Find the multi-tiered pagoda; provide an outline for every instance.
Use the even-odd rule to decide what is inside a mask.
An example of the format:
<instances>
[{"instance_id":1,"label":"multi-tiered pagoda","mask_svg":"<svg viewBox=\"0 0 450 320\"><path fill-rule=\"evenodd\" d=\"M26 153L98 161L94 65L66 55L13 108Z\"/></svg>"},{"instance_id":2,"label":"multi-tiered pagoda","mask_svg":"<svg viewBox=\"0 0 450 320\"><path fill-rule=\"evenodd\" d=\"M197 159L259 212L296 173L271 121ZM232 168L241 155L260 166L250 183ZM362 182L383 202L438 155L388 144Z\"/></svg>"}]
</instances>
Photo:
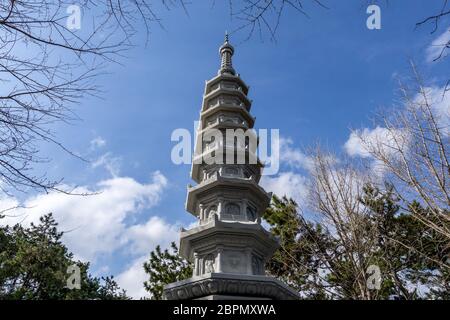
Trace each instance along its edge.
<instances>
[{"instance_id":1,"label":"multi-tiered pagoda","mask_svg":"<svg viewBox=\"0 0 450 320\"><path fill-rule=\"evenodd\" d=\"M188 188L186 210L198 218L198 225L190 230L182 230L180 237L180 254L194 264L193 278L167 285L164 289L165 298L170 300L177 299L295 299L299 297L296 292L276 279L265 275L264 265L278 247L278 241L261 226L261 217L270 202L271 195L258 185L262 172L263 166L256 156L256 134L251 130L256 119L250 114L251 102L247 96L249 88L235 71L232 65L233 47L226 36L225 43L220 47L221 65L217 76L206 82L193 162L191 176L198 185ZM246 136L230 139L226 137L229 132L235 132L237 137L245 131Z\"/></svg>"}]
</instances>

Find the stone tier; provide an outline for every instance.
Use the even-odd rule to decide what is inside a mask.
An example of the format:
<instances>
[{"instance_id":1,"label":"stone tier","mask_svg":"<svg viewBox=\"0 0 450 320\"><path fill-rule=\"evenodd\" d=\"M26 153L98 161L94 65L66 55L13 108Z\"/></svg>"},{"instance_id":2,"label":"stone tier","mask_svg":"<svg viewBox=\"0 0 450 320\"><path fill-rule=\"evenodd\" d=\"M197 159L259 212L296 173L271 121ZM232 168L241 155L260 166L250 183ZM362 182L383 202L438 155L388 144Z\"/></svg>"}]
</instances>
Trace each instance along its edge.
<instances>
[{"instance_id":1,"label":"stone tier","mask_svg":"<svg viewBox=\"0 0 450 320\"><path fill-rule=\"evenodd\" d=\"M253 216L252 221L260 218L270 202L271 197L271 193L267 193L263 188L259 186L256 179L251 177L247 178L228 176L224 176L217 173L194 187L188 187L186 206L186 210L195 216L199 217L201 221L205 220L216 213L221 221L227 215L234 215L237 221L242 221L248 215Z\"/></svg>"},{"instance_id":2,"label":"stone tier","mask_svg":"<svg viewBox=\"0 0 450 320\"><path fill-rule=\"evenodd\" d=\"M195 182L199 183L207 178L204 174L204 170L213 165L217 167L229 168L234 167L238 168L244 165L247 166L248 170L244 170L252 173L250 175L255 176L256 181L259 182L264 165L257 157L256 150L251 150L245 146L241 146L235 147L234 145L228 146L224 143L220 142L214 145L210 145L201 153L197 153L194 155L193 162L191 169L191 177ZM232 163L228 165L227 155L231 155L233 159Z\"/></svg>"},{"instance_id":3,"label":"stone tier","mask_svg":"<svg viewBox=\"0 0 450 320\"><path fill-rule=\"evenodd\" d=\"M273 254L278 246L278 241L272 234L267 231L257 222L241 222L223 221L219 220L218 216L214 215L210 220L191 229L187 230L182 230L180 236L180 255L194 264L194 275L199 275L212 272L219 272L241 274L264 274L264 265Z\"/></svg>"}]
</instances>

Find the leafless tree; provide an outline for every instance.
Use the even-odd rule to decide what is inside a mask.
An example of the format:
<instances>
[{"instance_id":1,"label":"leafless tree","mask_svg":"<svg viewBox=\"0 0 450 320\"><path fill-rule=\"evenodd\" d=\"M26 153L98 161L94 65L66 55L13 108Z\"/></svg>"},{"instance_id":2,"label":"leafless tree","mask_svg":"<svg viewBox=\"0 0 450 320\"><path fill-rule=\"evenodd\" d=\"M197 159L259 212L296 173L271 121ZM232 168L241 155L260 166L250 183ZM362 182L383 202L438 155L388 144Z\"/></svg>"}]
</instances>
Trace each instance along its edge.
<instances>
[{"instance_id":1,"label":"leafless tree","mask_svg":"<svg viewBox=\"0 0 450 320\"><path fill-rule=\"evenodd\" d=\"M386 179L390 181L396 188L404 203L404 210L409 211L418 219L430 228L450 239L450 173L449 158L450 136L450 94L444 90L425 85L413 64L414 78L410 85L404 82L400 83L402 105L393 110L382 113L377 117L377 124L381 125L387 133L382 137L370 138L361 131L356 131L365 149L376 161L377 166L381 169ZM413 200L417 200L433 214L425 216L410 205Z\"/></svg>"},{"instance_id":2,"label":"leafless tree","mask_svg":"<svg viewBox=\"0 0 450 320\"><path fill-rule=\"evenodd\" d=\"M281 241L280 255L276 255L271 269L277 276L280 269L287 274L285 280L298 287L300 291L321 298L325 297L333 299L386 299L392 297L407 299L442 297L448 288L449 266L446 257L449 251L447 240L427 225L422 224L413 218L410 212L401 207L401 200L396 189L375 172L371 163L364 160L339 156L317 148L309 152L312 158L308 178L308 191L301 211L297 211L295 202L284 200L285 206L278 207L275 200L275 208L282 208L283 218L290 217L289 227L284 227L286 241ZM418 284L436 290L437 295L418 292L416 288ZM297 232L293 239L289 232ZM297 218L291 218L293 213Z\"/></svg>"},{"instance_id":3,"label":"leafless tree","mask_svg":"<svg viewBox=\"0 0 450 320\"><path fill-rule=\"evenodd\" d=\"M132 44L132 38L138 24L143 24L148 33L152 24L161 24L156 13L157 7L145 0L130 1L124 0L83 0L78 2L78 7L83 14L79 31L73 28L67 23L71 13L67 11L74 2L62 0L0 0L0 187L3 193L13 189L23 191L29 188L37 188L45 191L54 190L70 192L59 188L60 180L52 180L43 175L34 174L34 164L50 160L39 153L39 143L50 141L70 153L51 131L51 124L55 122L69 122L76 119L71 107L86 95L95 95L99 89L92 80L102 72L102 65L107 62L116 61ZM178 5L184 6L183 0L162 0L157 4L168 9Z\"/></svg>"},{"instance_id":4,"label":"leafless tree","mask_svg":"<svg viewBox=\"0 0 450 320\"><path fill-rule=\"evenodd\" d=\"M337 277L341 278L341 284L346 296L355 299L376 299L377 291L370 288L367 270L372 263L377 241L377 231L369 221L371 211L360 202L364 186L371 182L371 177L363 170L359 170L351 160L338 160L336 156L323 152L318 147L313 155L313 167L311 171L308 200L310 210L316 213L316 218L334 237L337 245L332 252L321 251L323 264L322 268L332 273Z\"/></svg>"}]
</instances>

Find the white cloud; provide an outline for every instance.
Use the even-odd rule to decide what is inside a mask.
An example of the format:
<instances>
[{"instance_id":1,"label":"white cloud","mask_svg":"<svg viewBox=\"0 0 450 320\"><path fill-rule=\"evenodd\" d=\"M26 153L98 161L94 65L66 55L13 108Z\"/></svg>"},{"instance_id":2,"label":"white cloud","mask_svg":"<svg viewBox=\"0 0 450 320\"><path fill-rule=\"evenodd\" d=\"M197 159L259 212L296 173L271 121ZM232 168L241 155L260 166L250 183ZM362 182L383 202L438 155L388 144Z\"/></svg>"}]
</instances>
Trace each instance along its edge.
<instances>
[{"instance_id":1,"label":"white cloud","mask_svg":"<svg viewBox=\"0 0 450 320\"><path fill-rule=\"evenodd\" d=\"M160 245L163 248L169 248L172 241L178 242L179 238L179 226L169 224L159 217L155 216L149 219L146 223L132 226L126 232L126 239L131 242L129 248L132 253L141 255L138 258L134 259L132 263L121 273L115 278L120 287L126 288L128 295L136 299L150 296L145 290L142 283L150 277L144 272L143 264L149 257L148 253L155 249L156 245Z\"/></svg>"},{"instance_id":2,"label":"white cloud","mask_svg":"<svg viewBox=\"0 0 450 320\"><path fill-rule=\"evenodd\" d=\"M450 41L450 29L445 31L433 41L426 51L426 61L428 62L432 62L440 56L442 58L447 55L447 53L445 49L445 47Z\"/></svg>"},{"instance_id":3,"label":"white cloud","mask_svg":"<svg viewBox=\"0 0 450 320\"><path fill-rule=\"evenodd\" d=\"M163 248L168 247L171 241L177 241L179 234L179 225L169 223L159 216L152 216L142 223L129 223L136 220L138 214L144 210L154 207L160 202L162 194L166 188L168 183L167 178L158 171L153 173L149 183L140 183L129 177L116 177L101 181L93 187L82 186L75 189L73 193L88 193L92 195L84 196L67 195L59 193L40 194L29 198L22 203L27 208L8 211L8 216L0 220L0 223L12 225L18 223L28 225L32 222L37 222L41 215L52 212L59 225L59 230L66 232L63 237L63 241L75 255L76 259L95 262L98 257L122 251L131 258L133 262L115 278L120 286L127 290L127 294L135 298L147 296L142 283L147 278L142 265L149 253L159 244ZM0 210L18 206L20 203L16 198L3 196L0 200ZM107 272L110 267L104 265L99 268L99 272Z\"/></svg>"},{"instance_id":4,"label":"white cloud","mask_svg":"<svg viewBox=\"0 0 450 320\"><path fill-rule=\"evenodd\" d=\"M351 133L349 139L345 142L344 148L349 155L351 156L370 157L370 154L363 142L360 136L364 136L367 139L373 140L377 140L380 136L385 134L385 128L378 127L373 130L366 128L362 130L356 130Z\"/></svg>"},{"instance_id":5,"label":"white cloud","mask_svg":"<svg viewBox=\"0 0 450 320\"><path fill-rule=\"evenodd\" d=\"M143 265L148 257L146 256L141 256L133 261L129 267L123 272L118 275L115 279L121 288L125 288L127 291L127 295L132 297L136 299L147 297L149 297L149 293L144 289L143 282L148 279L148 275L145 272Z\"/></svg>"},{"instance_id":6,"label":"white cloud","mask_svg":"<svg viewBox=\"0 0 450 320\"><path fill-rule=\"evenodd\" d=\"M154 244L158 244L162 247L168 247L172 241L176 241L179 234L179 226L169 224L161 218L157 216L153 216L144 224L133 225L127 229L125 237L131 244L130 248L133 253L140 254L147 253L154 249L148 247Z\"/></svg>"},{"instance_id":7,"label":"white cloud","mask_svg":"<svg viewBox=\"0 0 450 320\"><path fill-rule=\"evenodd\" d=\"M356 130L352 132L349 137L344 146L344 148L348 155L353 156L357 156L365 158L371 157L369 150L370 149L375 146L380 147L385 149L386 153L391 154L395 153L396 145L396 140L401 136L399 132L393 132L385 128L377 126L377 127L373 129L365 128L361 130Z\"/></svg>"},{"instance_id":8,"label":"white cloud","mask_svg":"<svg viewBox=\"0 0 450 320\"><path fill-rule=\"evenodd\" d=\"M291 167L296 168L302 168L307 170L311 169L313 164L313 160L305 154L299 149L294 148L292 139L288 138L280 137L280 161L285 164Z\"/></svg>"},{"instance_id":9,"label":"white cloud","mask_svg":"<svg viewBox=\"0 0 450 320\"><path fill-rule=\"evenodd\" d=\"M344 148L347 153L351 156L371 157L370 156L370 154L365 146L359 136L360 131L359 130L355 131L352 131L349 137L349 138L344 145ZM366 128L364 128L365 134L370 134L370 129Z\"/></svg>"},{"instance_id":10,"label":"white cloud","mask_svg":"<svg viewBox=\"0 0 450 320\"><path fill-rule=\"evenodd\" d=\"M444 135L449 136L450 134L450 92L446 91L446 87L428 87L424 88L424 92L425 90L426 102L423 95L417 94L414 100L414 103L417 107L424 106L426 103L432 107L432 112Z\"/></svg>"},{"instance_id":11,"label":"white cloud","mask_svg":"<svg viewBox=\"0 0 450 320\"><path fill-rule=\"evenodd\" d=\"M306 185L307 179L302 175L295 172L298 169L303 169L307 171L311 170L313 166L313 159L305 154L299 149L294 147L294 141L290 138L280 137L279 141L280 145L280 163L288 167L294 171L285 171L273 176L266 175L262 176L260 185L267 191L272 192L280 197L285 196L293 199L300 204L305 197L307 188Z\"/></svg>"},{"instance_id":12,"label":"white cloud","mask_svg":"<svg viewBox=\"0 0 450 320\"><path fill-rule=\"evenodd\" d=\"M384 150L384 154L395 155L399 145L405 150L412 142L407 130L403 131L396 129L389 130L384 127L377 126L373 129L365 128L361 130L354 130L350 135L344 146L345 151L351 156L357 156L367 158L371 157L369 150L374 148L380 150ZM450 96L449 92L445 92L445 88L433 87L424 87L426 102L423 94L417 94L414 98L412 102L408 107L417 108L423 108L426 104L431 106L431 111L439 126L442 133L447 137L450 133ZM417 113L423 117L428 117L428 110L422 109Z\"/></svg>"},{"instance_id":13,"label":"white cloud","mask_svg":"<svg viewBox=\"0 0 450 320\"><path fill-rule=\"evenodd\" d=\"M113 177L118 177L120 173L122 159L119 157L114 156L109 152L107 152L94 161L91 166L94 168L102 167L106 169L110 174Z\"/></svg>"},{"instance_id":14,"label":"white cloud","mask_svg":"<svg viewBox=\"0 0 450 320\"><path fill-rule=\"evenodd\" d=\"M303 176L299 174L292 172L283 172L278 175L274 177L267 176L263 176L261 180L261 186L268 192L272 192L278 196L281 197L285 195L293 199L298 203L301 204L305 198L307 190L307 179Z\"/></svg>"},{"instance_id":15,"label":"white cloud","mask_svg":"<svg viewBox=\"0 0 450 320\"><path fill-rule=\"evenodd\" d=\"M129 177L118 177L98 182L95 188L79 187L75 189L73 193L87 193L91 195L85 196L67 195L56 192L34 196L26 200L23 205L28 209L19 209L14 212L21 218L6 217L0 221L5 224L14 224L23 220L24 224L38 221L39 217L47 213L52 212L60 226L60 230L66 231L63 240L79 259L93 261L100 254L109 254L121 247L129 241L136 241L140 239L131 237L127 234L128 230L125 220L143 210L153 207L159 202L161 195L167 184L167 179L159 172L154 172L150 183L142 184Z\"/></svg>"},{"instance_id":16,"label":"white cloud","mask_svg":"<svg viewBox=\"0 0 450 320\"><path fill-rule=\"evenodd\" d=\"M106 140L101 137L102 136L98 136L96 137L90 141L90 146L91 150L94 150L105 146L106 144Z\"/></svg>"},{"instance_id":17,"label":"white cloud","mask_svg":"<svg viewBox=\"0 0 450 320\"><path fill-rule=\"evenodd\" d=\"M7 216L17 214L15 208L20 205L18 200L12 197L10 197L4 194L0 188L0 216L4 215Z\"/></svg>"},{"instance_id":18,"label":"white cloud","mask_svg":"<svg viewBox=\"0 0 450 320\"><path fill-rule=\"evenodd\" d=\"M393 159L399 159L399 149L406 153L413 148L415 143L420 143L419 138L411 131L414 129L402 129L394 128L390 130L384 127L377 126L373 129L366 128L353 131L344 145L344 148L348 155L356 157L368 158L373 178L382 178L386 173L387 168L382 160L373 158L369 150L380 153ZM445 91L445 88L433 87L425 87L423 93L419 93L403 108L408 108L401 121L411 121L413 124L418 118L418 121L428 123L429 111L426 107L431 106L431 112L443 136L447 138L450 134L450 93ZM427 128L427 123L423 125Z\"/></svg>"}]
</instances>

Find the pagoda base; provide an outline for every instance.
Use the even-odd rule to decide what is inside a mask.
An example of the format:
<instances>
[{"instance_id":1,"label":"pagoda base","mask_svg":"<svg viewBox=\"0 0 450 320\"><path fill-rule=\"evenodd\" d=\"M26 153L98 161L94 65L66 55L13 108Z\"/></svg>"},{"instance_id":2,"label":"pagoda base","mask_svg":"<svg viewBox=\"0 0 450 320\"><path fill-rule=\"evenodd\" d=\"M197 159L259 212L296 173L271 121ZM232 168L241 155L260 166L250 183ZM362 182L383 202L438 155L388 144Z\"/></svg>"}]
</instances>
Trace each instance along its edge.
<instances>
[{"instance_id":1,"label":"pagoda base","mask_svg":"<svg viewBox=\"0 0 450 320\"><path fill-rule=\"evenodd\" d=\"M210 273L201 276L197 276L181 281L169 284L164 287L164 298L167 300L229 300L295 300L299 299L298 293L280 281L272 277L265 276L236 274L214 273Z\"/></svg>"}]
</instances>

